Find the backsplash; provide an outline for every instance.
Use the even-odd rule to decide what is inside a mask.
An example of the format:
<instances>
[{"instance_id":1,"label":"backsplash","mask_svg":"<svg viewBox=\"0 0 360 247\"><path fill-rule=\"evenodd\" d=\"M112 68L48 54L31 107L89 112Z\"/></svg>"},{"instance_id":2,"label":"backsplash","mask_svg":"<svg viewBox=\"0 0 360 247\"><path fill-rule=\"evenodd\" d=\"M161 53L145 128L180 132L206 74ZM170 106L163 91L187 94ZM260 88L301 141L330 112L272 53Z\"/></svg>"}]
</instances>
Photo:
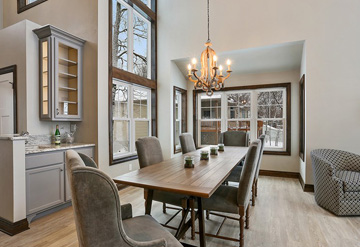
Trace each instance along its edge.
<instances>
[{"instance_id":1,"label":"backsplash","mask_svg":"<svg viewBox=\"0 0 360 247\"><path fill-rule=\"evenodd\" d=\"M27 145L30 146L44 145L51 144L53 139L53 135L45 134L43 135L29 135L26 146Z\"/></svg>"}]
</instances>

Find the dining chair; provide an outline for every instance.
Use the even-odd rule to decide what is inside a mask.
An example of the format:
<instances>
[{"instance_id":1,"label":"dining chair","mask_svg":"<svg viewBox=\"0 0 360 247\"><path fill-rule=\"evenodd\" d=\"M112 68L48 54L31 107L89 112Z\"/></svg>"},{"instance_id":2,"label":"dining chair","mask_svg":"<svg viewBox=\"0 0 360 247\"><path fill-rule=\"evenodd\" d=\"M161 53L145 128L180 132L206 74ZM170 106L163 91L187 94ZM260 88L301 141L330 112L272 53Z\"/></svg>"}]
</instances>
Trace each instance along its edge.
<instances>
[{"instance_id":1,"label":"dining chair","mask_svg":"<svg viewBox=\"0 0 360 247\"><path fill-rule=\"evenodd\" d=\"M210 211L214 211L224 213L239 214L239 218L213 213L215 215L225 217L222 223L223 225L226 219L231 219L239 221L240 230L239 239L220 236L218 231L216 235L210 234L205 234L208 236L220 238L239 242L240 247L244 247L244 223L246 223L245 228L249 229L249 208L251 195L251 191L261 150L261 140L255 140L249 147L239 180L239 187L235 187L222 185L218 188L210 198L203 200L203 208Z\"/></svg>"},{"instance_id":2,"label":"dining chair","mask_svg":"<svg viewBox=\"0 0 360 247\"><path fill-rule=\"evenodd\" d=\"M222 132L220 136L220 143L222 143L226 146L245 146L245 147L249 146L249 132L243 131L224 131L226 132Z\"/></svg>"},{"instance_id":3,"label":"dining chair","mask_svg":"<svg viewBox=\"0 0 360 247\"><path fill-rule=\"evenodd\" d=\"M263 154L263 152L265 141L265 135L261 135L259 138L259 139L261 142L261 147L259 159L256 169L252 191L252 206L255 206L255 197L257 197L257 185L260 167ZM238 182L242 171L242 166L236 166L232 171L229 176L226 180L228 182Z\"/></svg>"},{"instance_id":4,"label":"dining chair","mask_svg":"<svg viewBox=\"0 0 360 247\"><path fill-rule=\"evenodd\" d=\"M132 217L132 209L130 204L120 206L120 201L118 191L115 184L109 176L100 170L93 167L86 166L78 153L73 150L68 150L66 153L66 162L67 170L72 196L72 204L73 206L79 246L84 247L113 247L118 246L141 247L170 246L178 247L182 246L176 239L149 215Z\"/></svg>"},{"instance_id":5,"label":"dining chair","mask_svg":"<svg viewBox=\"0 0 360 247\"><path fill-rule=\"evenodd\" d=\"M184 133L179 136L181 148L183 154L185 154L196 150L195 142L194 141L193 137L191 133Z\"/></svg>"},{"instance_id":6,"label":"dining chair","mask_svg":"<svg viewBox=\"0 0 360 247\"><path fill-rule=\"evenodd\" d=\"M158 138L154 137L144 137L140 138L135 142L139 161L140 169L162 162L164 160L163 158L162 149ZM194 204L193 199L188 196L180 194L165 191L155 190L153 192L152 200L158 201L163 203L163 213L166 213L167 204L175 205L182 208L182 212L184 216L185 209L188 207L188 201L191 208L191 217L192 223L191 234L191 238L195 240L195 215ZM144 190L144 197L147 202L148 194L147 190ZM175 207L171 209L176 209ZM171 167L168 168L171 169ZM167 226L167 224L164 225Z\"/></svg>"}]
</instances>

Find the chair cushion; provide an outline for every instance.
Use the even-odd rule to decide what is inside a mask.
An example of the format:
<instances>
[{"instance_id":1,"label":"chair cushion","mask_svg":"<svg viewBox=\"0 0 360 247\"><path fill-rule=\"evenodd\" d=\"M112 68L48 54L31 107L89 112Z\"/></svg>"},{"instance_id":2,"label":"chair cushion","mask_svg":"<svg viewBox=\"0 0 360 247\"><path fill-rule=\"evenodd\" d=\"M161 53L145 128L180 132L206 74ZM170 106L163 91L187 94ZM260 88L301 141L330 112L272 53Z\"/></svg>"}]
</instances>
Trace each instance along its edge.
<instances>
[{"instance_id":1,"label":"chair cushion","mask_svg":"<svg viewBox=\"0 0 360 247\"><path fill-rule=\"evenodd\" d=\"M338 170L340 171L336 171L335 174L339 179L343 181L343 187L345 192L360 192L360 172L350 171Z\"/></svg>"},{"instance_id":2,"label":"chair cushion","mask_svg":"<svg viewBox=\"0 0 360 247\"><path fill-rule=\"evenodd\" d=\"M153 196L153 200L160 202L166 203L177 206L182 207L182 202L185 198L185 201L188 197L185 195L163 191L155 190ZM186 206L185 204L184 206Z\"/></svg>"},{"instance_id":3,"label":"chair cushion","mask_svg":"<svg viewBox=\"0 0 360 247\"><path fill-rule=\"evenodd\" d=\"M150 216L147 215L143 216L139 216L129 219L123 221L124 229L127 235L134 240L139 241L149 241L164 238L167 243L167 247L182 247L179 241L169 232L164 228L155 220Z\"/></svg>"},{"instance_id":4,"label":"chair cushion","mask_svg":"<svg viewBox=\"0 0 360 247\"><path fill-rule=\"evenodd\" d=\"M211 197L203 200L203 208L206 210L238 214L239 212L239 208L237 203L237 199L238 187L226 186L221 185L214 193Z\"/></svg>"}]
</instances>

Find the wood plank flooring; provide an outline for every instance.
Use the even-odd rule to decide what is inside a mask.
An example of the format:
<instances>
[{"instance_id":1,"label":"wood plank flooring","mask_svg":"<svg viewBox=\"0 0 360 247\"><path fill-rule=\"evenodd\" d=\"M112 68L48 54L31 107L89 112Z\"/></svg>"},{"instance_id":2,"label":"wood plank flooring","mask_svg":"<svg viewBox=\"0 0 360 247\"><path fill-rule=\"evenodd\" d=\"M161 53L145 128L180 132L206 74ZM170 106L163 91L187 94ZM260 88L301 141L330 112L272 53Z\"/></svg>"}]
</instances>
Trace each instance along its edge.
<instances>
[{"instance_id":1,"label":"wood plank flooring","mask_svg":"<svg viewBox=\"0 0 360 247\"><path fill-rule=\"evenodd\" d=\"M245 230L245 243L247 247L258 246L275 247L300 246L331 246L360 247L360 217L337 217L316 205L313 194L302 192L298 179L264 177L260 176L259 183L259 190L256 207L251 207L250 229ZM71 207L32 222L29 230L12 237L0 232L0 246L13 247L49 247L78 246L72 209ZM132 203L134 215L144 215L143 189L129 187L120 192L121 203ZM220 232L224 235L237 238L239 233L238 221L227 220ZM166 215L162 213L162 203L153 202L153 215L158 221L163 223L170 218L174 211L169 209ZM215 233L220 225L222 218L211 215L210 220L206 220L206 230L210 233ZM207 246L211 247L230 246L238 246L238 243L212 238L207 238ZM186 235L184 241L198 246L198 234L195 241L190 240L190 229ZM178 215L169 225L176 226L181 219Z\"/></svg>"}]
</instances>

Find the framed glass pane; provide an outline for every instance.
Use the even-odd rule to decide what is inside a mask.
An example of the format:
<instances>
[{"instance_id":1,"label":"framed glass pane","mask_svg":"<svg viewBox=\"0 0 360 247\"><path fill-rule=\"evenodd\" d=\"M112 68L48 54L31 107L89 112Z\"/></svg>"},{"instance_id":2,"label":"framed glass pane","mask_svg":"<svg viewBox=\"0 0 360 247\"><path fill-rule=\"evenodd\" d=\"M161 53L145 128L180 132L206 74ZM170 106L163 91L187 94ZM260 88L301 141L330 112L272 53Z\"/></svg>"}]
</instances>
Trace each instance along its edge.
<instances>
[{"instance_id":1,"label":"framed glass pane","mask_svg":"<svg viewBox=\"0 0 360 247\"><path fill-rule=\"evenodd\" d=\"M149 136L149 122L147 121L135 121L135 141L139 139L140 138Z\"/></svg>"},{"instance_id":2,"label":"framed glass pane","mask_svg":"<svg viewBox=\"0 0 360 247\"><path fill-rule=\"evenodd\" d=\"M258 105L258 106L262 106L269 105L269 92L259 92L258 97L258 101L257 99Z\"/></svg>"},{"instance_id":3,"label":"framed glass pane","mask_svg":"<svg viewBox=\"0 0 360 247\"><path fill-rule=\"evenodd\" d=\"M179 136L180 134L181 123L180 121L176 121L175 124L175 144L176 146L180 146Z\"/></svg>"},{"instance_id":4,"label":"framed glass pane","mask_svg":"<svg viewBox=\"0 0 360 247\"><path fill-rule=\"evenodd\" d=\"M137 15L138 14L134 14L133 25L133 38L134 42L133 59L133 72L138 75L144 77L148 77L148 59L149 61L148 54L148 38L149 26L150 28L149 22L142 17Z\"/></svg>"},{"instance_id":5,"label":"framed glass pane","mask_svg":"<svg viewBox=\"0 0 360 247\"><path fill-rule=\"evenodd\" d=\"M251 94L249 93L236 93L234 94L228 94L227 97L227 105L228 103L227 115L229 119L250 118L251 116Z\"/></svg>"},{"instance_id":6,"label":"framed glass pane","mask_svg":"<svg viewBox=\"0 0 360 247\"><path fill-rule=\"evenodd\" d=\"M117 0L113 0L112 27L113 31L112 44L112 65L120 69L128 70L128 28L129 10L124 5L120 4Z\"/></svg>"},{"instance_id":7,"label":"framed glass pane","mask_svg":"<svg viewBox=\"0 0 360 247\"><path fill-rule=\"evenodd\" d=\"M201 144L204 145L215 145L219 143L220 136L221 130L221 121L201 121Z\"/></svg>"},{"instance_id":8,"label":"framed glass pane","mask_svg":"<svg viewBox=\"0 0 360 247\"><path fill-rule=\"evenodd\" d=\"M257 135L258 137L263 134L265 134L266 135L265 140L265 147L272 148L277 148L281 149L284 148L285 143L284 134L284 120L258 120L257 123L257 129L258 127Z\"/></svg>"},{"instance_id":9,"label":"framed glass pane","mask_svg":"<svg viewBox=\"0 0 360 247\"><path fill-rule=\"evenodd\" d=\"M270 92L269 93L269 104L274 105L278 105L283 104L283 91L272 91Z\"/></svg>"},{"instance_id":10,"label":"framed glass pane","mask_svg":"<svg viewBox=\"0 0 360 247\"><path fill-rule=\"evenodd\" d=\"M123 154L130 152L130 141L129 143L130 137L130 133L129 129L130 121L124 120L118 121L114 120L116 121L113 121L113 155L115 156Z\"/></svg>"},{"instance_id":11,"label":"framed glass pane","mask_svg":"<svg viewBox=\"0 0 360 247\"><path fill-rule=\"evenodd\" d=\"M129 103L128 105L129 90L127 86L121 85L113 84L113 118L128 118L129 116L128 111Z\"/></svg>"},{"instance_id":12,"label":"framed glass pane","mask_svg":"<svg viewBox=\"0 0 360 247\"><path fill-rule=\"evenodd\" d=\"M133 92L133 117L136 118L147 119L148 117L148 91L146 91L139 89L134 89Z\"/></svg>"}]
</instances>

